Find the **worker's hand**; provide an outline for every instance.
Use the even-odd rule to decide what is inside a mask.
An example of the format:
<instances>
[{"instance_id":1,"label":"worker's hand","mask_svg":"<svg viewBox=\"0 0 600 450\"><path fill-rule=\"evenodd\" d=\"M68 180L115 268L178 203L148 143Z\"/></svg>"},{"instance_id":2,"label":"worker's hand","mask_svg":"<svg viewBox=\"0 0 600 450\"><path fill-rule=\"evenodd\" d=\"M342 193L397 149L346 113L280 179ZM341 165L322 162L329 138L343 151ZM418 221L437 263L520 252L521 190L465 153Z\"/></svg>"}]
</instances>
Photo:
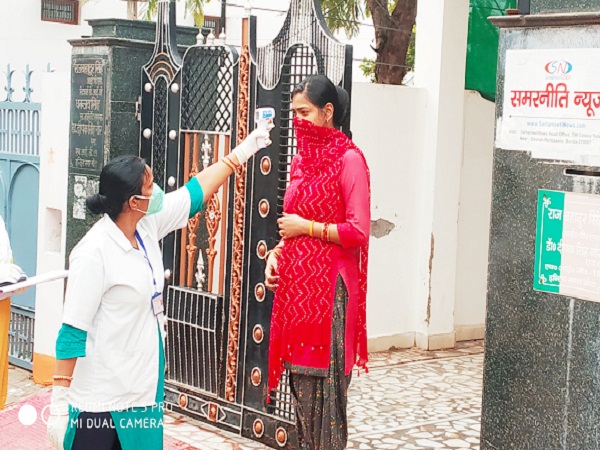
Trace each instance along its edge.
<instances>
[{"instance_id":1,"label":"worker's hand","mask_svg":"<svg viewBox=\"0 0 600 450\"><path fill-rule=\"evenodd\" d=\"M64 440L69 421L68 399L67 401L69 387L63 386L53 386L51 400L49 416L47 422L47 432L50 442L55 449L60 450L64 450Z\"/></svg>"},{"instance_id":2,"label":"worker's hand","mask_svg":"<svg viewBox=\"0 0 600 450\"><path fill-rule=\"evenodd\" d=\"M260 150L258 139L264 139L265 146L268 147L272 142L270 139L270 132L274 127L273 123L270 122L267 130L256 129L247 136L231 153L236 156L239 163L242 164L248 161L248 159Z\"/></svg>"}]
</instances>

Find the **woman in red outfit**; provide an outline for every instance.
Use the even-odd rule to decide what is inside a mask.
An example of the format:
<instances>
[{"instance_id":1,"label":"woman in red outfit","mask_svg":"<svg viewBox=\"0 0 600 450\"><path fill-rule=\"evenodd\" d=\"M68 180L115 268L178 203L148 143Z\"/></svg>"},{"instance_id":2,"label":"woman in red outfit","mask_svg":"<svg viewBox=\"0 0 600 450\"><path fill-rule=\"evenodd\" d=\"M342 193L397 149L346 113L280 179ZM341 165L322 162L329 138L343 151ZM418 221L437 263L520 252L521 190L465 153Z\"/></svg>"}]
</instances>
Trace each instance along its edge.
<instances>
[{"instance_id":1,"label":"woman in red outfit","mask_svg":"<svg viewBox=\"0 0 600 450\"><path fill-rule=\"evenodd\" d=\"M370 230L370 200L369 171L363 154L339 128L345 119L349 104L349 95L323 75L309 77L295 88L291 99L298 150L291 166L290 182L284 198L284 215L278 220L282 240L268 255L265 273L265 286L275 292L271 323L269 355L269 391L276 388L282 371L288 368L292 393L295 399L296 424L301 448L309 450L336 450L345 448L347 443L347 392L353 366L365 367L367 362L366 297L368 246Z\"/></svg>"}]
</instances>

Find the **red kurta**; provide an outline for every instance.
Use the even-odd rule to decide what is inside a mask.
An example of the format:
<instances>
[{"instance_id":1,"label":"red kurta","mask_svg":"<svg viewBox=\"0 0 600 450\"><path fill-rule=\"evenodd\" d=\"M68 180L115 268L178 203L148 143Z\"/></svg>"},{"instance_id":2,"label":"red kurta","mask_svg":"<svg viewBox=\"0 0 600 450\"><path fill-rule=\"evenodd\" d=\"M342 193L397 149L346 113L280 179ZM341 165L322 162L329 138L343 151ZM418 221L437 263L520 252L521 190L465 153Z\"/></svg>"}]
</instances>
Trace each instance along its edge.
<instances>
[{"instance_id":1,"label":"red kurta","mask_svg":"<svg viewBox=\"0 0 600 450\"><path fill-rule=\"evenodd\" d=\"M363 154L345 134L335 129L320 127L300 119L294 119L299 152L292 162L290 184L284 197L284 212L319 222L337 224L341 245L322 241L319 237L303 236L286 240L278 262L279 286L275 296L271 321L269 356L269 391L275 388L286 362L296 366L324 369L329 368L334 292L338 274L342 276L349 295L346 313L345 348L346 374L350 373L354 364L364 367L367 361L366 300L368 245L370 226L370 199L369 172Z\"/></svg>"}]
</instances>

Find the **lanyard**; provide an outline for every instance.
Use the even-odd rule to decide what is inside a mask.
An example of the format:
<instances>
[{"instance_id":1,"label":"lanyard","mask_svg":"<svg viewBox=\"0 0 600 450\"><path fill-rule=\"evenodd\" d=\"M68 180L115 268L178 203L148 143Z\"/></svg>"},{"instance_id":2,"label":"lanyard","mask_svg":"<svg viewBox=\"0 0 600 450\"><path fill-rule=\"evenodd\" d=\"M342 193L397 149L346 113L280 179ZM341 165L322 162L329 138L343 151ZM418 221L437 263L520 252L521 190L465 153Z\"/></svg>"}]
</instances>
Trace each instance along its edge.
<instances>
[{"instance_id":1,"label":"lanyard","mask_svg":"<svg viewBox=\"0 0 600 450\"><path fill-rule=\"evenodd\" d=\"M148 262L151 272L153 280L154 287L155 293L158 292L157 287L156 278L155 280L153 268L150 261L144 244L142 239L137 230L135 232L135 236L137 239L144 252L146 261Z\"/></svg>"}]
</instances>

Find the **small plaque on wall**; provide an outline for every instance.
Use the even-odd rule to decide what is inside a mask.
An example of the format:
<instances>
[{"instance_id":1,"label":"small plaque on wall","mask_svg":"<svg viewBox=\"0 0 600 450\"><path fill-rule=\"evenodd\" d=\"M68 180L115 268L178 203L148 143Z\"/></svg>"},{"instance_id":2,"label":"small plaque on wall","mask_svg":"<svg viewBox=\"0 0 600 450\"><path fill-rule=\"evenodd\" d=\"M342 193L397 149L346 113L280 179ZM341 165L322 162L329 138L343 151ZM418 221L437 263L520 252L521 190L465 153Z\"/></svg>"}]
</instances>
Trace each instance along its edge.
<instances>
[{"instance_id":1,"label":"small plaque on wall","mask_svg":"<svg viewBox=\"0 0 600 450\"><path fill-rule=\"evenodd\" d=\"M538 196L538 206L534 279L534 290L556 293L562 295L600 303L600 196L547 190L540 190Z\"/></svg>"},{"instance_id":2,"label":"small plaque on wall","mask_svg":"<svg viewBox=\"0 0 600 450\"><path fill-rule=\"evenodd\" d=\"M106 95L106 69L107 61L105 57L86 57L75 57L72 68L71 114L70 133L70 168L72 173L88 175L98 175L104 163L105 115Z\"/></svg>"}]
</instances>

